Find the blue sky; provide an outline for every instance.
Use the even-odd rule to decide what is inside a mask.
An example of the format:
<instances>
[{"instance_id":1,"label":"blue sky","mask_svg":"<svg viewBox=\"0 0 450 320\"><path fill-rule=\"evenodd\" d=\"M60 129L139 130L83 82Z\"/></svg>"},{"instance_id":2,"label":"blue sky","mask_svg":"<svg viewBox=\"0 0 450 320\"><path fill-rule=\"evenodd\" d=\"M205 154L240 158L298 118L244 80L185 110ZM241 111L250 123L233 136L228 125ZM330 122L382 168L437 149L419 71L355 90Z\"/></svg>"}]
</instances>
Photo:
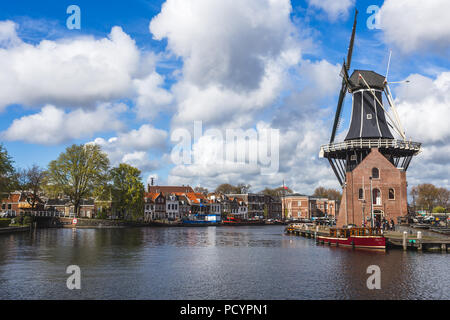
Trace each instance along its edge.
<instances>
[{"instance_id":1,"label":"blue sky","mask_svg":"<svg viewBox=\"0 0 450 320\"><path fill-rule=\"evenodd\" d=\"M328 142L340 83L339 66L346 55L355 7L359 10L357 33L352 68L370 69L385 75L389 51L393 50L389 76L390 81L411 80L410 84L391 85L409 138L423 142L426 152L413 161L409 175L410 185L429 181L449 188L448 150L450 133L443 119L448 119L450 95L449 28L436 9L445 12L446 2L426 5L414 0L398 5L391 1L316 0L294 1L237 1L232 6L216 0L123 1L26 1L0 2L0 57L5 65L0 85L7 89L0 93L0 140L14 159L16 167L26 167L35 163L44 167L69 145L97 141L110 156L112 163L127 162L140 167L144 181L154 175L159 183L203 185L211 189L221 182L250 183L256 192L266 186L277 187L284 181L298 192L308 193L319 185L337 188L337 182L325 160L317 158L319 146ZM229 128L256 129L266 127L280 129L280 167L276 174L265 176L254 170L230 166L215 170L207 158L208 142L197 143L200 156L191 165L171 163L170 155L175 143L169 138L177 127L192 131L193 121L203 121L204 128L223 130ZM68 30L66 8L73 3L81 8L81 30ZM366 21L372 15L365 11L372 5L383 7L381 29L369 29ZM352 100L347 96L343 119L348 121ZM68 74L56 66L73 65ZM341 126L341 135L345 132L348 124L345 120ZM425 36L427 27L433 30L433 37ZM120 31L111 32L113 27L121 27Z\"/></svg>"}]
</instances>

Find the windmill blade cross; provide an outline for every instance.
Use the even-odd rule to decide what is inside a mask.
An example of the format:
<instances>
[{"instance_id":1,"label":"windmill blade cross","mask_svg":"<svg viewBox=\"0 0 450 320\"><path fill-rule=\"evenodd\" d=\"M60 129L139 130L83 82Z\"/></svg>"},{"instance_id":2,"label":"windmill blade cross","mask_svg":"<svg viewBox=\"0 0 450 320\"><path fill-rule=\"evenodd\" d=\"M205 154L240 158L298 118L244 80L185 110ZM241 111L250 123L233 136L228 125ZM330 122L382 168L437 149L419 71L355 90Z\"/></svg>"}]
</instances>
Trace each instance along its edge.
<instances>
[{"instance_id":1,"label":"windmill blade cross","mask_svg":"<svg viewBox=\"0 0 450 320\"><path fill-rule=\"evenodd\" d=\"M348 74L347 72L350 68L353 51L354 42L356 30L357 20L357 15L359 11L355 10L355 14L352 32L351 38L348 51L347 58L347 62L344 61L343 66L341 73L342 77L343 77L342 84L337 106L333 127L331 136L330 143L333 143L335 138L336 133L341 115L342 111L342 108L346 93L348 89Z\"/></svg>"}]
</instances>

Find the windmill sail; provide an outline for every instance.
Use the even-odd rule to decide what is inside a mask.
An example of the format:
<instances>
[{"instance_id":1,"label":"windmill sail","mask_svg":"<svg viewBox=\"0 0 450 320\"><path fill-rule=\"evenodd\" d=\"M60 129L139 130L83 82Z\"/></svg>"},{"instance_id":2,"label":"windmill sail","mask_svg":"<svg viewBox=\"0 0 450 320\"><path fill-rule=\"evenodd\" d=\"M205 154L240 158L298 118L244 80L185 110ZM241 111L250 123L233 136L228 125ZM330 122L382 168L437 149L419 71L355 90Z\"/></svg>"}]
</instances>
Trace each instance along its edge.
<instances>
[{"instance_id":1,"label":"windmill sail","mask_svg":"<svg viewBox=\"0 0 450 320\"><path fill-rule=\"evenodd\" d=\"M350 42L347 56L347 60L343 65L341 73L342 77L343 77L341 89L335 116L331 137L330 139L330 143L333 143L335 138L336 133L340 119L342 111L342 107L348 87L348 77L347 72L350 68L353 51L354 41L356 32L357 16L358 12L359 11L355 10L355 15L351 38Z\"/></svg>"}]
</instances>

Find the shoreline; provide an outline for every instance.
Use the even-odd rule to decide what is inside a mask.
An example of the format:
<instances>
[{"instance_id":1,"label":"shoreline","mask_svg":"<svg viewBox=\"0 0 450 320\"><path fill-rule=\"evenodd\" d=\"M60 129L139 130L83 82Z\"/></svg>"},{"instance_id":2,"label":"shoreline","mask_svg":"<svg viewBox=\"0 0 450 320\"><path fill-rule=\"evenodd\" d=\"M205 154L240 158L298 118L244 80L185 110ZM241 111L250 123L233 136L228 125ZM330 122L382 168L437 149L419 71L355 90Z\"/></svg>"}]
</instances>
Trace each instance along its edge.
<instances>
[{"instance_id":1,"label":"shoreline","mask_svg":"<svg viewBox=\"0 0 450 320\"><path fill-rule=\"evenodd\" d=\"M22 227L10 227L0 228L0 235L3 234L17 233L22 232L30 231L31 230L31 226L26 226Z\"/></svg>"}]
</instances>

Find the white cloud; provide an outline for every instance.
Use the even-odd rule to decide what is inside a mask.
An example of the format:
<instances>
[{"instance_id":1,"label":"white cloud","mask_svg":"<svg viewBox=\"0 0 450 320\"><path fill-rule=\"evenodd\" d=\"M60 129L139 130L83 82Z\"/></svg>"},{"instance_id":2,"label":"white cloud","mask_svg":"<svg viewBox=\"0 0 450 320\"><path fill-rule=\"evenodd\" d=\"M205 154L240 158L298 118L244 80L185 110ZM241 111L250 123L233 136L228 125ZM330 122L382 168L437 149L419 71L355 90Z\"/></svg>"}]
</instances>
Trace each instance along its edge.
<instances>
[{"instance_id":1,"label":"white cloud","mask_svg":"<svg viewBox=\"0 0 450 320\"><path fill-rule=\"evenodd\" d=\"M16 46L22 44L22 43L21 39L17 36L16 29L16 24L13 22L8 20L6 21L0 21L0 48L4 48Z\"/></svg>"},{"instance_id":2,"label":"white cloud","mask_svg":"<svg viewBox=\"0 0 450 320\"><path fill-rule=\"evenodd\" d=\"M155 169L159 166L159 162L156 160L150 160L147 153L143 151L137 151L132 153L128 153L123 156L121 160L122 163L126 163L133 166L138 168L143 172L147 172L151 171Z\"/></svg>"},{"instance_id":3,"label":"white cloud","mask_svg":"<svg viewBox=\"0 0 450 320\"><path fill-rule=\"evenodd\" d=\"M353 7L355 3L355 0L308 0L309 5L322 10L325 11L330 21L335 21L342 18L343 19L347 18L349 11L349 9Z\"/></svg>"},{"instance_id":4,"label":"white cloud","mask_svg":"<svg viewBox=\"0 0 450 320\"><path fill-rule=\"evenodd\" d=\"M419 0L385 0L380 12L380 16L381 28L383 29L386 41L395 45L406 53L412 52L416 50L423 50L428 52L432 49L446 49L450 48L450 20L448 16L450 9L450 2L446 0L423 1Z\"/></svg>"},{"instance_id":5,"label":"white cloud","mask_svg":"<svg viewBox=\"0 0 450 320\"><path fill-rule=\"evenodd\" d=\"M418 142L422 142L422 153L413 159L408 172L408 179L410 187L422 183L432 183L439 186L450 188L450 183L449 179L450 173L449 165L450 161L450 127L447 122L450 117L450 72L442 72L434 79L417 74L410 75L407 79L411 82L403 84L396 90L397 96L395 100L399 115L406 132L408 138Z\"/></svg>"},{"instance_id":6,"label":"white cloud","mask_svg":"<svg viewBox=\"0 0 450 320\"><path fill-rule=\"evenodd\" d=\"M255 128L275 128L280 130L279 161L280 171L273 175L261 175L261 164L253 165L242 165L226 161L220 161L225 158L217 150L226 152L228 145L220 145L209 137L201 137L193 147L194 160L192 165L178 165L170 171L168 183L202 185L212 190L221 183L247 183L252 185L254 191L259 191L268 186L276 187L281 185L284 178L286 184L297 192L312 193L317 186L321 186L339 188L337 180L326 160L318 158L320 146L328 142L331 126L324 118L331 118L330 109L334 112L335 102L333 98L331 109L327 102L330 98L335 96L338 91L340 80L339 76L340 66L331 64L325 60L313 62L305 59L298 69L299 75L290 79L289 86L297 87L299 91L291 94L278 109L271 124L265 123L259 123Z\"/></svg>"},{"instance_id":7,"label":"white cloud","mask_svg":"<svg viewBox=\"0 0 450 320\"><path fill-rule=\"evenodd\" d=\"M396 105L402 122L405 128L407 135L418 141L432 144L441 142L450 143L450 127L447 120L450 119L450 72L443 72L437 76L434 80L425 76L414 74L408 77L409 83L403 84L397 90Z\"/></svg>"},{"instance_id":8,"label":"white cloud","mask_svg":"<svg viewBox=\"0 0 450 320\"><path fill-rule=\"evenodd\" d=\"M152 119L156 117L159 112L163 110L164 107L168 108L173 99L171 93L161 87L164 82L164 78L156 72L154 72L142 79L132 80L137 92L136 105L136 111L139 118L146 119Z\"/></svg>"},{"instance_id":9,"label":"white cloud","mask_svg":"<svg viewBox=\"0 0 450 320\"><path fill-rule=\"evenodd\" d=\"M108 155L112 165L116 166L120 163L127 163L138 168L143 172L148 172L153 170L159 166L160 162L156 160L151 160L149 156L150 151L158 149L162 150L166 145L168 136L166 131L158 129L146 124L141 126L139 129L135 129L128 132L119 133L117 137L112 137L107 140L99 137L88 143L99 145Z\"/></svg>"},{"instance_id":10,"label":"white cloud","mask_svg":"<svg viewBox=\"0 0 450 320\"><path fill-rule=\"evenodd\" d=\"M96 39L89 36L73 38L63 38L55 41L43 40L39 44L34 45L23 42L16 33L16 24L10 21L0 21L0 90L0 111L9 105L15 103L33 107L45 104L51 104L57 107L93 107L100 102L111 102L118 99L127 98L136 99L138 111L144 118L154 117L158 112L161 106L170 102L171 98L170 93L161 87L165 81L155 70L155 57L141 52L137 47L134 40L129 37L120 27L113 27L107 38Z\"/></svg>"},{"instance_id":11,"label":"white cloud","mask_svg":"<svg viewBox=\"0 0 450 320\"><path fill-rule=\"evenodd\" d=\"M295 29L290 19L291 5L289 0L272 1L266 0L232 1L206 0L168 0L163 4L161 12L150 22L150 29L156 40L167 38L168 45L167 49L183 59L183 67L180 81L172 87L177 106L177 112L173 120L176 125L197 120L202 120L210 124L220 125L225 123L238 126L252 120L252 113L264 108L273 103L282 89L286 71L300 60L300 49L294 36ZM248 117L241 117L246 112Z\"/></svg>"},{"instance_id":12,"label":"white cloud","mask_svg":"<svg viewBox=\"0 0 450 320\"><path fill-rule=\"evenodd\" d=\"M126 106L122 104L114 105L104 104L99 106L94 110L84 110L80 109L67 113L51 105L44 106L41 111L35 114L24 116L19 119L14 120L8 129L0 134L5 139L11 141L23 141L25 142L49 145L62 143L70 140L89 137L94 133L120 129L122 126L121 122L117 119L117 115L127 110Z\"/></svg>"}]
</instances>

